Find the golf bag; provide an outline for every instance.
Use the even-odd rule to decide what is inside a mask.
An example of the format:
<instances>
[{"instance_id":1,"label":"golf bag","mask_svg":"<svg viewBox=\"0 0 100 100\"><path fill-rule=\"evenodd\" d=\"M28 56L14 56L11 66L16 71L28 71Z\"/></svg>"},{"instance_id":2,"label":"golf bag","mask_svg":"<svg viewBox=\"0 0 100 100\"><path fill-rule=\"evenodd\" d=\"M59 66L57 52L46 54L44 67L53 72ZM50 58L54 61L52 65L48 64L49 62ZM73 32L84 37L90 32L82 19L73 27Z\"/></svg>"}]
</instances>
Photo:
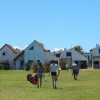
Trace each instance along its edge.
<instances>
[{"instance_id":1,"label":"golf bag","mask_svg":"<svg viewBox=\"0 0 100 100\"><path fill-rule=\"evenodd\" d=\"M31 81L29 82L35 85L37 85L38 81L38 78L36 73L33 77L31 74L28 74L27 77L27 81Z\"/></svg>"}]
</instances>

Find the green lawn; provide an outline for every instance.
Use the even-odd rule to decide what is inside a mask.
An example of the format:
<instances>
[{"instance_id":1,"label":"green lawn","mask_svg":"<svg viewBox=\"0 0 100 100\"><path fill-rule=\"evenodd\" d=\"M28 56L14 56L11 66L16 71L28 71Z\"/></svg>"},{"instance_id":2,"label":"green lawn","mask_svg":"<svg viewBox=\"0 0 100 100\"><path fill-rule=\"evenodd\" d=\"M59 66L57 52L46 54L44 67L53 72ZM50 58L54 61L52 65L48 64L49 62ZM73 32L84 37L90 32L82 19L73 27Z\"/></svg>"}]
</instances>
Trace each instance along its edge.
<instances>
[{"instance_id":1,"label":"green lawn","mask_svg":"<svg viewBox=\"0 0 100 100\"><path fill-rule=\"evenodd\" d=\"M89 69L91 70L80 70L80 73L78 77L78 80L73 80L73 78L71 74L71 71L61 71L58 82L57 83L58 89L52 89L51 81L51 77L47 74L46 75L47 80L48 78L48 82L43 82L43 84L42 88L37 88L37 86L33 85L26 80L26 77L28 73L32 73L28 71L13 71L7 70L9 71L4 70L0 70L0 100L100 100L100 70L95 70Z\"/></svg>"}]
</instances>

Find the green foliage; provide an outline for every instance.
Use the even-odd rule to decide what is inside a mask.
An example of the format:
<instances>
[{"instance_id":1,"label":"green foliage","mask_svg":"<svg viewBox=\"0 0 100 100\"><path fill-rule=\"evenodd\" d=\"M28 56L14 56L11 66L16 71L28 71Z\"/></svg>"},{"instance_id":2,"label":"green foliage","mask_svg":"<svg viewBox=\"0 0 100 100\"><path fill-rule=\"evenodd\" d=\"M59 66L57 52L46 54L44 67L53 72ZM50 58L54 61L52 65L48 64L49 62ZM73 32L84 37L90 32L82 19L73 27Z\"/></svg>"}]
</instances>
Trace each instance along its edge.
<instances>
[{"instance_id":1,"label":"green foliage","mask_svg":"<svg viewBox=\"0 0 100 100\"><path fill-rule=\"evenodd\" d=\"M33 63L31 67L34 73L36 73L38 65L37 63Z\"/></svg>"},{"instance_id":2,"label":"green foliage","mask_svg":"<svg viewBox=\"0 0 100 100\"><path fill-rule=\"evenodd\" d=\"M37 63L33 63L31 66L32 69L34 73L36 73L38 65ZM49 65L50 67L49 63L45 63L43 66L43 68L45 72L49 72Z\"/></svg>"},{"instance_id":3,"label":"green foliage","mask_svg":"<svg viewBox=\"0 0 100 100\"><path fill-rule=\"evenodd\" d=\"M45 63L43 66L45 72L49 72L50 63L49 65L49 63Z\"/></svg>"},{"instance_id":4,"label":"green foliage","mask_svg":"<svg viewBox=\"0 0 100 100\"><path fill-rule=\"evenodd\" d=\"M60 60L60 65L62 70L66 70L66 61L62 60Z\"/></svg>"},{"instance_id":5,"label":"green foliage","mask_svg":"<svg viewBox=\"0 0 100 100\"><path fill-rule=\"evenodd\" d=\"M81 46L79 45L75 46L74 49L78 52L82 54L83 53L82 49L83 50Z\"/></svg>"},{"instance_id":6,"label":"green foliage","mask_svg":"<svg viewBox=\"0 0 100 100\"><path fill-rule=\"evenodd\" d=\"M0 69L4 69L4 66L1 62L0 65Z\"/></svg>"},{"instance_id":7,"label":"green foliage","mask_svg":"<svg viewBox=\"0 0 100 100\"><path fill-rule=\"evenodd\" d=\"M10 66L8 62L4 62L0 63L0 69L2 69L6 70L10 69Z\"/></svg>"},{"instance_id":8,"label":"green foliage","mask_svg":"<svg viewBox=\"0 0 100 100\"><path fill-rule=\"evenodd\" d=\"M31 66L32 64L28 62L28 63L25 64L25 70L27 71L31 70Z\"/></svg>"}]
</instances>

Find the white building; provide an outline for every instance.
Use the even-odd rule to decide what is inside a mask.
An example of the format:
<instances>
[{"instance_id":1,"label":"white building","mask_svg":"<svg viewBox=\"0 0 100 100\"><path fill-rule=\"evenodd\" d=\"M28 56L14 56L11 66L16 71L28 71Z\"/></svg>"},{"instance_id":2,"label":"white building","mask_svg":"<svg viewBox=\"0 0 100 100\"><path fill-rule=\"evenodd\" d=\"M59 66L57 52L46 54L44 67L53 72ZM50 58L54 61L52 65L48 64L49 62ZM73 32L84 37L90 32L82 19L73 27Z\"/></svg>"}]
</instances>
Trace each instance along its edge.
<instances>
[{"instance_id":1,"label":"white building","mask_svg":"<svg viewBox=\"0 0 100 100\"><path fill-rule=\"evenodd\" d=\"M60 59L62 59L66 60L67 63L72 64L73 62L77 63L80 68L87 68L88 59L80 53L76 51L76 50L72 48L73 49L67 49L69 50L64 49L64 51L57 53L54 54Z\"/></svg>"},{"instance_id":2,"label":"white building","mask_svg":"<svg viewBox=\"0 0 100 100\"><path fill-rule=\"evenodd\" d=\"M100 48L99 44L96 44L96 47L90 50L90 52L86 53L84 53L84 56L88 58L88 61L90 66L88 67L100 69Z\"/></svg>"},{"instance_id":3,"label":"white building","mask_svg":"<svg viewBox=\"0 0 100 100\"><path fill-rule=\"evenodd\" d=\"M15 50L11 45L5 44L0 50L0 63L6 63L10 64L6 66L6 65L4 66L8 69L15 69L13 59L14 61L14 59L21 51L20 50L16 48Z\"/></svg>"},{"instance_id":4,"label":"white building","mask_svg":"<svg viewBox=\"0 0 100 100\"><path fill-rule=\"evenodd\" d=\"M26 63L30 62L31 63L37 62L37 60L40 60L41 63L44 64L51 61L52 60L58 60L57 57L56 57L51 53L50 52L50 51L45 49L43 44L35 40L34 39L34 43L33 41L28 47L27 46L23 52L22 50L22 54L21 52L14 60L15 60L16 69L23 69L23 67Z\"/></svg>"},{"instance_id":5,"label":"white building","mask_svg":"<svg viewBox=\"0 0 100 100\"><path fill-rule=\"evenodd\" d=\"M100 47L98 43L96 46L96 47L90 50L92 58L91 60L92 62L92 67L94 68L98 68L96 69L100 68Z\"/></svg>"}]
</instances>

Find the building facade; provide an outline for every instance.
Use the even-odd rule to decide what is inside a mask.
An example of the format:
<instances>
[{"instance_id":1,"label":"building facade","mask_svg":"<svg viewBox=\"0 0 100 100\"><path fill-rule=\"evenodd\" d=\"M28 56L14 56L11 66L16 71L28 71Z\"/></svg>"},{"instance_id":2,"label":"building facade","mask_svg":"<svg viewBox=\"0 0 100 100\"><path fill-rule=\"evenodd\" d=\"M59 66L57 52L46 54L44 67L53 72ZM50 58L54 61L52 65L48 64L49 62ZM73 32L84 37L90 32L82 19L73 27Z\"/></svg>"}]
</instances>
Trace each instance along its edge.
<instances>
[{"instance_id":1,"label":"building facade","mask_svg":"<svg viewBox=\"0 0 100 100\"><path fill-rule=\"evenodd\" d=\"M16 56L22 51L16 48L15 50L11 45L5 44L0 50L0 63L4 64L5 70L6 68L9 69L15 69L14 62L15 61L13 61Z\"/></svg>"},{"instance_id":2,"label":"building facade","mask_svg":"<svg viewBox=\"0 0 100 100\"><path fill-rule=\"evenodd\" d=\"M16 69L25 69L22 67L26 65L24 64L31 63L36 63L38 60L43 64L50 62L52 60L58 60L57 57L56 57L51 53L50 52L50 51L45 49L43 44L35 40L34 39L34 43L33 41L29 46L25 48L21 54L20 54L14 59L15 63Z\"/></svg>"},{"instance_id":3,"label":"building facade","mask_svg":"<svg viewBox=\"0 0 100 100\"><path fill-rule=\"evenodd\" d=\"M92 58L91 60L92 64L92 67L98 69L100 69L100 47L98 43L96 46L96 47L90 50Z\"/></svg>"},{"instance_id":4,"label":"building facade","mask_svg":"<svg viewBox=\"0 0 100 100\"><path fill-rule=\"evenodd\" d=\"M66 63L70 65L75 62L76 63L77 63L79 67L85 69L83 68L87 68L88 59L80 53L76 51L76 50L72 48L73 49L67 49L69 50L65 49L64 50L64 51L54 54L58 57L59 57L60 61L62 59L66 60Z\"/></svg>"}]
</instances>

